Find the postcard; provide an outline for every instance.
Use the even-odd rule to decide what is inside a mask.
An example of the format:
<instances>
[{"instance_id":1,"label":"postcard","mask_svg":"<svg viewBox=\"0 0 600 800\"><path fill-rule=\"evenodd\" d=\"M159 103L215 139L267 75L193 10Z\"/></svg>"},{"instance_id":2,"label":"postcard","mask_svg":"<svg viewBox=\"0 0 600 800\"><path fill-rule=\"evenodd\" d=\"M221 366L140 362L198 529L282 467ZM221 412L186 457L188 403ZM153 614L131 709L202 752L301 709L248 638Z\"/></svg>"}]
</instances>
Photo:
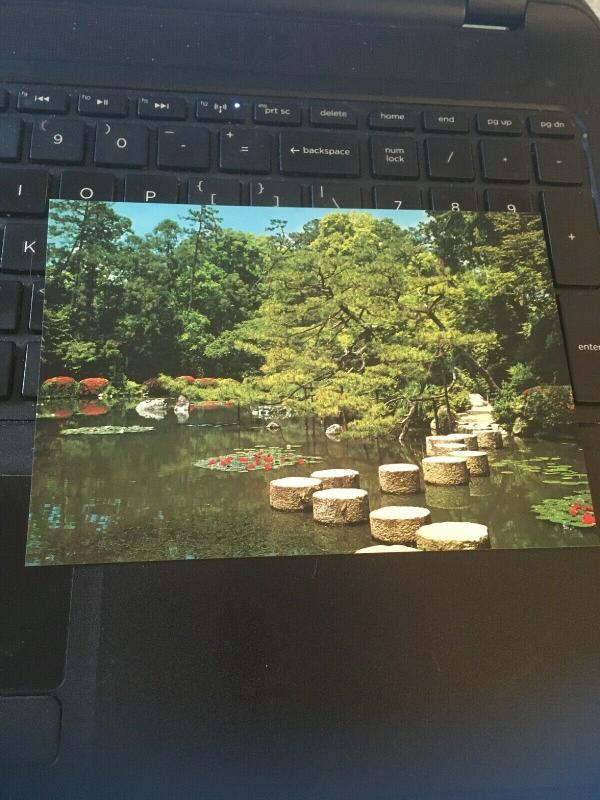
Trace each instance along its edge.
<instances>
[{"instance_id":1,"label":"postcard","mask_svg":"<svg viewBox=\"0 0 600 800\"><path fill-rule=\"evenodd\" d=\"M331 554L396 554L415 559L423 551L596 546L599 541L583 452L578 443L573 401L542 224L538 215L113 203L52 200L50 209L42 358L26 564L45 565Z\"/></svg>"}]
</instances>

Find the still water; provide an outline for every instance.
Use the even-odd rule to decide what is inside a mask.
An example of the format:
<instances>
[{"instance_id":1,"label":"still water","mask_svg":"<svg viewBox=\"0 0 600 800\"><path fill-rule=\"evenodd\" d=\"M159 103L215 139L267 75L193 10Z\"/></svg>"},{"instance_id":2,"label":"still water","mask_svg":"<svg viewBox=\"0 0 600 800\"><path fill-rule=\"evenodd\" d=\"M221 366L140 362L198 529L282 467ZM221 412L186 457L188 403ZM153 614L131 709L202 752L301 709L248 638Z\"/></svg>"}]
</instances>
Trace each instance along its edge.
<instances>
[{"instance_id":1,"label":"still water","mask_svg":"<svg viewBox=\"0 0 600 800\"><path fill-rule=\"evenodd\" d=\"M547 456L578 471L584 471L583 455L574 442L517 441L491 455L492 476L471 481L469 487L427 487L420 494L403 497L381 494L377 481L378 464L403 461L417 462L424 454L424 433L416 435L404 447L393 441L330 441L318 421L282 420L280 431L270 432L252 414L222 407L194 412L186 424L178 424L171 411L163 421L142 420L134 410L112 410L102 416L39 420L27 558L32 565L279 555L346 553L373 544L367 523L353 526L326 526L313 522L310 513L287 514L269 509L269 480L288 475L308 475L316 469L343 467L359 470L361 486L369 492L371 510L384 505L418 505L430 508L433 521L466 520L487 524L492 548L588 546L600 544L596 527L578 528L536 519L530 507L546 498L572 495L574 490L556 481L545 481L540 472L518 469L519 464ZM195 462L254 447L289 449L296 456L294 465L271 471L220 472L195 466ZM87 425L151 425L154 430L142 434L64 436L59 430ZM507 459L514 461L515 469L507 468Z\"/></svg>"}]
</instances>

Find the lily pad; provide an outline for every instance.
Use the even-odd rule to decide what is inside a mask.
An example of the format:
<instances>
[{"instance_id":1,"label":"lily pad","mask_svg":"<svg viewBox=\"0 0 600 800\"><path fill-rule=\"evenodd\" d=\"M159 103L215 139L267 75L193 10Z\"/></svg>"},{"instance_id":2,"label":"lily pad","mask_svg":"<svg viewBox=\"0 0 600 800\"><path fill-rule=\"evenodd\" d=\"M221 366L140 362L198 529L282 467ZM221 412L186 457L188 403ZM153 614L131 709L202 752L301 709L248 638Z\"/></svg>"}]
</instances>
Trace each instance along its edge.
<instances>
[{"instance_id":1,"label":"lily pad","mask_svg":"<svg viewBox=\"0 0 600 800\"><path fill-rule=\"evenodd\" d=\"M532 505L532 510L537 518L543 520L569 527L589 528L596 525L596 518L589 493L558 498L548 498L537 504Z\"/></svg>"},{"instance_id":2,"label":"lily pad","mask_svg":"<svg viewBox=\"0 0 600 800\"><path fill-rule=\"evenodd\" d=\"M131 433L137 433L148 432L155 429L151 426L114 426L108 425L106 426L92 426L76 428L69 428L61 430L61 435L117 435Z\"/></svg>"}]
</instances>

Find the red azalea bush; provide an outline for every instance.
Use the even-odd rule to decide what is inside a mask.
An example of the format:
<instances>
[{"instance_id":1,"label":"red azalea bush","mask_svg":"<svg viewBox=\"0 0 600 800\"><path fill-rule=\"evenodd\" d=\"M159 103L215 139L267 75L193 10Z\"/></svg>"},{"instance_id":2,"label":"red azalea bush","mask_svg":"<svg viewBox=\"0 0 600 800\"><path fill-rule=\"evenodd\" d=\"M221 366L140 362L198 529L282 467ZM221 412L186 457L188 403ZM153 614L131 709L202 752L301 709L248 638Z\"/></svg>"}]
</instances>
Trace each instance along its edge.
<instances>
[{"instance_id":1,"label":"red azalea bush","mask_svg":"<svg viewBox=\"0 0 600 800\"><path fill-rule=\"evenodd\" d=\"M73 411L68 408L59 408L52 412L52 417L59 419L65 419L69 418L73 415Z\"/></svg>"},{"instance_id":2,"label":"red azalea bush","mask_svg":"<svg viewBox=\"0 0 600 800\"><path fill-rule=\"evenodd\" d=\"M180 376L175 379L176 380L180 382L182 382L188 385L192 385L194 384L196 379L192 376L188 375L183 375L185 376Z\"/></svg>"},{"instance_id":3,"label":"red azalea bush","mask_svg":"<svg viewBox=\"0 0 600 800\"><path fill-rule=\"evenodd\" d=\"M194 382L196 385L206 387L215 387L218 385L218 381L216 378L206 377L202 377L200 378L196 378Z\"/></svg>"},{"instance_id":4,"label":"red azalea bush","mask_svg":"<svg viewBox=\"0 0 600 800\"><path fill-rule=\"evenodd\" d=\"M108 379L99 377L89 378L84 379L79 382L79 391L81 395L96 396L102 392L107 387L109 383Z\"/></svg>"},{"instance_id":5,"label":"red azalea bush","mask_svg":"<svg viewBox=\"0 0 600 800\"><path fill-rule=\"evenodd\" d=\"M77 383L74 378L66 376L57 376L46 379L42 382L41 389L42 396L65 395L71 395L75 394L77 387Z\"/></svg>"}]
</instances>

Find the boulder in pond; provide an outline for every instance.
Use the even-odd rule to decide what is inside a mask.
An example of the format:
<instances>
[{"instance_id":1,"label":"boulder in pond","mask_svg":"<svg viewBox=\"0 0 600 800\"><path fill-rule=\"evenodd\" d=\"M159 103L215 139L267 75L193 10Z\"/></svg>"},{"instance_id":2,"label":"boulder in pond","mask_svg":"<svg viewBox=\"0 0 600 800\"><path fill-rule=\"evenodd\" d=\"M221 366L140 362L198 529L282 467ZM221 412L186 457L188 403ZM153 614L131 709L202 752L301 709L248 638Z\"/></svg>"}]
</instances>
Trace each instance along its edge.
<instances>
[{"instance_id":1,"label":"boulder in pond","mask_svg":"<svg viewBox=\"0 0 600 800\"><path fill-rule=\"evenodd\" d=\"M338 424L333 424L328 426L325 431L325 435L329 438L335 440L340 438L343 432L342 426Z\"/></svg>"},{"instance_id":2,"label":"boulder in pond","mask_svg":"<svg viewBox=\"0 0 600 800\"><path fill-rule=\"evenodd\" d=\"M266 426L266 429L271 432L275 432L280 431L281 427L278 423L274 421L270 421Z\"/></svg>"},{"instance_id":3,"label":"boulder in pond","mask_svg":"<svg viewBox=\"0 0 600 800\"><path fill-rule=\"evenodd\" d=\"M136 409L136 413L141 417L150 419L161 420L165 418L168 409L167 404L167 400L163 398L154 398L144 400L137 404Z\"/></svg>"}]
</instances>

